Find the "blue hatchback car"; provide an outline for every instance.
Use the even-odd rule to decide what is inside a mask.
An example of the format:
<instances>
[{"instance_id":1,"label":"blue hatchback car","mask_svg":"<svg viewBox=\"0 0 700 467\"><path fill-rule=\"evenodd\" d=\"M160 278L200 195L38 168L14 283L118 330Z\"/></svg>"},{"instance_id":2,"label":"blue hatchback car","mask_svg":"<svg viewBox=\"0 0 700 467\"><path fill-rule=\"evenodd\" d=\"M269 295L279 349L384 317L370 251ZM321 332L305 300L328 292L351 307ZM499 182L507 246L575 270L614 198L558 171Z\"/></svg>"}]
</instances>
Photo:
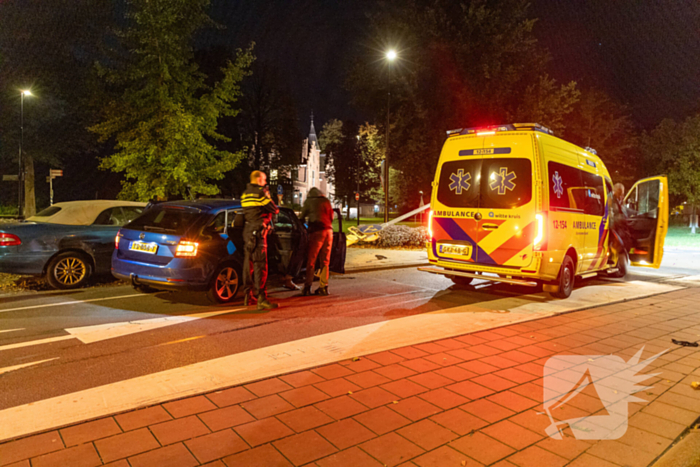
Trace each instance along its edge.
<instances>
[{"instance_id":1,"label":"blue hatchback car","mask_svg":"<svg viewBox=\"0 0 700 467\"><path fill-rule=\"evenodd\" d=\"M208 199L192 201L175 201L156 204L121 229L115 239L115 248L112 258L112 273L115 277L128 280L139 290L186 290L205 291L213 302L224 303L234 300L242 284L243 243L242 232L244 222L240 200ZM268 261L270 273L288 274L296 278L305 266L308 237L305 226L291 209L280 206L280 212L274 219L274 232L268 238ZM334 235L330 269L343 274L346 248L345 236L342 232L342 219L340 215L340 228Z\"/></svg>"}]
</instances>

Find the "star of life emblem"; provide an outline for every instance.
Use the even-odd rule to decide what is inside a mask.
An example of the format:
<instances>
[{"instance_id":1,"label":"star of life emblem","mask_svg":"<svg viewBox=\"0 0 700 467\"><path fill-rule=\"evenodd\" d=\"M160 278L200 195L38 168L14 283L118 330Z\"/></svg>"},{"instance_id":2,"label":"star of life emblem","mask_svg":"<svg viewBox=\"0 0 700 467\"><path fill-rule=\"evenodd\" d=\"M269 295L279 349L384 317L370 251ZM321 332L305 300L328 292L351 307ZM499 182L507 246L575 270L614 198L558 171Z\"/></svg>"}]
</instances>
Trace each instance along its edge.
<instances>
[{"instance_id":1,"label":"star of life emblem","mask_svg":"<svg viewBox=\"0 0 700 467\"><path fill-rule=\"evenodd\" d=\"M630 402L648 402L633 395L639 392L650 389L651 386L636 385L659 374L637 374L667 351L661 352L645 360L640 362L644 346L626 362L620 357L612 355L556 355L549 358L544 367L543 394L543 408L551 423L545 430L549 437L556 439L564 439L564 430L567 425L576 439L585 440L619 439L627 432L629 413L628 406ZM580 393L597 398L602 404L601 409L594 409L584 416L562 420L556 418L559 412L568 401L575 398Z\"/></svg>"},{"instance_id":2,"label":"star of life emblem","mask_svg":"<svg viewBox=\"0 0 700 467\"><path fill-rule=\"evenodd\" d=\"M507 190L512 191L517 185L512 181L517 178L515 172L508 172L507 166L504 168L500 168L499 172L492 173L491 178L490 186L491 190L497 190L498 195L505 195Z\"/></svg>"},{"instance_id":3,"label":"star of life emblem","mask_svg":"<svg viewBox=\"0 0 700 467\"><path fill-rule=\"evenodd\" d=\"M471 186L469 182L471 178L470 172L465 174L464 173L463 169L459 169L456 173L452 173L450 177L451 182L449 186L449 190L454 191L457 195L461 195L463 190L468 191Z\"/></svg>"},{"instance_id":4,"label":"star of life emblem","mask_svg":"<svg viewBox=\"0 0 700 467\"><path fill-rule=\"evenodd\" d=\"M554 193L558 196L556 197L560 199L563 194L563 181L562 177L558 174L558 171L555 171L555 173L552 178L553 183L554 183L553 189Z\"/></svg>"}]
</instances>

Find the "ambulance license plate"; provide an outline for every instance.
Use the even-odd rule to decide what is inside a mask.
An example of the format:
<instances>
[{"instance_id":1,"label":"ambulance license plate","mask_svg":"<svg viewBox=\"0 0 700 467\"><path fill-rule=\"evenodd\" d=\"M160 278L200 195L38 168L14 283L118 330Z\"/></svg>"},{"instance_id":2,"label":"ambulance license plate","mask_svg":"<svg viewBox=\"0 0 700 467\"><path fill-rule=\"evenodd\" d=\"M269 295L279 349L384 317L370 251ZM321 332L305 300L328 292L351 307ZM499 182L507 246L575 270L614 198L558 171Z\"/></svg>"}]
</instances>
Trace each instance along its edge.
<instances>
[{"instance_id":1,"label":"ambulance license plate","mask_svg":"<svg viewBox=\"0 0 700 467\"><path fill-rule=\"evenodd\" d=\"M142 252L152 254L156 254L158 246L156 243L147 243L136 241L131 241L129 248L130 250Z\"/></svg>"},{"instance_id":2,"label":"ambulance license plate","mask_svg":"<svg viewBox=\"0 0 700 467\"><path fill-rule=\"evenodd\" d=\"M462 256L471 257L471 245L465 245L443 244L439 244L439 252L442 254L454 256Z\"/></svg>"}]
</instances>

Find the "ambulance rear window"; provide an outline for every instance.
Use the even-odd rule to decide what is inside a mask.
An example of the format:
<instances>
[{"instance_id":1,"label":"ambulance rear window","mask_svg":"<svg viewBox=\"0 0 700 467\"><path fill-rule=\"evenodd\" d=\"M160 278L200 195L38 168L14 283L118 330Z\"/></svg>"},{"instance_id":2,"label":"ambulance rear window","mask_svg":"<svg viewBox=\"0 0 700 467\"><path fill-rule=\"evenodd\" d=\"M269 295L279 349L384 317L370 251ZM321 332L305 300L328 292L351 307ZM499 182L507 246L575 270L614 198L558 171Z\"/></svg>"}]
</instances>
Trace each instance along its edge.
<instances>
[{"instance_id":1,"label":"ambulance rear window","mask_svg":"<svg viewBox=\"0 0 700 467\"><path fill-rule=\"evenodd\" d=\"M516 158L496 158L494 159L469 159L447 162L442 165L438 189L438 201L448 207L463 208L510 209L527 204L532 199L532 174L531 163L529 159Z\"/></svg>"},{"instance_id":2,"label":"ambulance rear window","mask_svg":"<svg viewBox=\"0 0 700 467\"><path fill-rule=\"evenodd\" d=\"M503 159L484 159L481 171L482 175L480 207L488 209L512 209L527 204L532 199L532 172L530 159L514 158Z\"/></svg>"}]
</instances>

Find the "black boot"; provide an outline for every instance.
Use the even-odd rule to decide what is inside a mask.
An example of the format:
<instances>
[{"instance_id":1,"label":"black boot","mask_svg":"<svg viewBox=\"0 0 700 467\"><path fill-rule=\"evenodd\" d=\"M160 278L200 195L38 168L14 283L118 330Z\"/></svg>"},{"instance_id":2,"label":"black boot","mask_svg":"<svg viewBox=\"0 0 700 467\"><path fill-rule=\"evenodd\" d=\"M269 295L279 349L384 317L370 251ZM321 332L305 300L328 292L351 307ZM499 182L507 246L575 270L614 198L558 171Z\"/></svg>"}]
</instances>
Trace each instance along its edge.
<instances>
[{"instance_id":1,"label":"black boot","mask_svg":"<svg viewBox=\"0 0 700 467\"><path fill-rule=\"evenodd\" d=\"M251 291L245 295L244 299L243 306L250 306L255 305L257 302Z\"/></svg>"},{"instance_id":2,"label":"black boot","mask_svg":"<svg viewBox=\"0 0 700 467\"><path fill-rule=\"evenodd\" d=\"M302 296L308 296L312 295L311 288L310 286L304 286L302 293Z\"/></svg>"},{"instance_id":3,"label":"black boot","mask_svg":"<svg viewBox=\"0 0 700 467\"><path fill-rule=\"evenodd\" d=\"M324 287L319 287L314 293L315 295L324 296L328 296L329 294L328 287L326 286Z\"/></svg>"},{"instance_id":4,"label":"black boot","mask_svg":"<svg viewBox=\"0 0 700 467\"><path fill-rule=\"evenodd\" d=\"M278 308L279 305L275 303L270 302L264 294L262 294L258 296L257 305L257 309L260 310L270 310Z\"/></svg>"}]
</instances>

